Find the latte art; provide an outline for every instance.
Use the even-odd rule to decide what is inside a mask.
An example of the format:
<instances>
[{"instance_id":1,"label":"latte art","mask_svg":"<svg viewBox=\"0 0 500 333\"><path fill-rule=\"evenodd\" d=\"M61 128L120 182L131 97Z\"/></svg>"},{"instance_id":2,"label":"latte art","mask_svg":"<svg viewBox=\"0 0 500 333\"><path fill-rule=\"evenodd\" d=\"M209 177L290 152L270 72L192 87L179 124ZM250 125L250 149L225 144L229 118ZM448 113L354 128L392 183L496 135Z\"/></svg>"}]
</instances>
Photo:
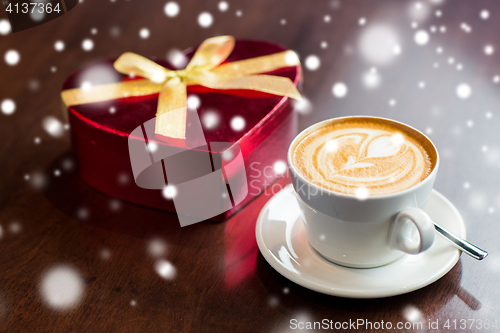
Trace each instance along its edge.
<instances>
[{"instance_id":1,"label":"latte art","mask_svg":"<svg viewBox=\"0 0 500 333\"><path fill-rule=\"evenodd\" d=\"M303 176L311 182L324 188L343 193L363 196L398 192L419 183L429 175L433 167L433 161L421 142L415 137L397 127L385 122L377 120L357 118L349 119L327 125L316 130L306 136L296 145L293 156L293 164Z\"/></svg>"}]
</instances>

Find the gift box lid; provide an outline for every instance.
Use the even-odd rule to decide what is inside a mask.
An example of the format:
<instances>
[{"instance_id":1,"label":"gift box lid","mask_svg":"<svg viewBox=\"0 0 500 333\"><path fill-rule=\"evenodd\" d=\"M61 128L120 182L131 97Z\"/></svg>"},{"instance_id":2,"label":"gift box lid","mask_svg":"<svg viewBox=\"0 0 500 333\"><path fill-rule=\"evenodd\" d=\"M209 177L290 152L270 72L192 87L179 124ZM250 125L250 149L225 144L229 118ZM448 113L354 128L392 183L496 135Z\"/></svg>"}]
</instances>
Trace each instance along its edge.
<instances>
[{"instance_id":1,"label":"gift box lid","mask_svg":"<svg viewBox=\"0 0 500 333\"><path fill-rule=\"evenodd\" d=\"M247 90L215 90L199 86L187 86L188 106L194 105L196 112L187 112L185 145L193 147L197 145L189 141L194 139L190 134L190 127L201 120L204 138L208 142L228 142L241 144L243 140L253 137L262 125L271 118L276 117L284 104L289 102L289 98ZM70 106L68 110L90 125L111 133L126 137L138 126L150 120L155 117L158 101L158 94L139 97L129 97L101 102ZM64 82L63 90L90 85L94 86L122 81L135 79L117 72L113 67L114 60L105 60L90 64L73 72ZM282 46L269 42L253 40L236 40L235 47L225 62L237 61L271 54L287 50ZM266 73L289 78L297 86L300 82L301 66L293 66ZM174 70L179 69L167 60L151 59L163 67ZM187 61L193 56L195 49L191 48L184 52ZM180 140L172 139L167 144L179 145Z\"/></svg>"}]
</instances>

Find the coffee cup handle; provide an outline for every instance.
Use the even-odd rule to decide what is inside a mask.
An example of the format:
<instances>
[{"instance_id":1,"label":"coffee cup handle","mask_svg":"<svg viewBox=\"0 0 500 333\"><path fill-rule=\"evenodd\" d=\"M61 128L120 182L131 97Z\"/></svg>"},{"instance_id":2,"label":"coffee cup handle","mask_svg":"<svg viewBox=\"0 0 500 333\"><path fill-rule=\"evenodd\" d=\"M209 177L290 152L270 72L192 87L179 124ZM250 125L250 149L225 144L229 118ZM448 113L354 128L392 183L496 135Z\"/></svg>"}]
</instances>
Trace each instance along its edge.
<instances>
[{"instance_id":1,"label":"coffee cup handle","mask_svg":"<svg viewBox=\"0 0 500 333\"><path fill-rule=\"evenodd\" d=\"M417 254L425 251L433 244L435 237L435 231L434 224L428 214L421 209L413 207L401 211L396 217L392 225L390 236L390 247L409 254ZM416 228L417 234L415 231Z\"/></svg>"}]
</instances>

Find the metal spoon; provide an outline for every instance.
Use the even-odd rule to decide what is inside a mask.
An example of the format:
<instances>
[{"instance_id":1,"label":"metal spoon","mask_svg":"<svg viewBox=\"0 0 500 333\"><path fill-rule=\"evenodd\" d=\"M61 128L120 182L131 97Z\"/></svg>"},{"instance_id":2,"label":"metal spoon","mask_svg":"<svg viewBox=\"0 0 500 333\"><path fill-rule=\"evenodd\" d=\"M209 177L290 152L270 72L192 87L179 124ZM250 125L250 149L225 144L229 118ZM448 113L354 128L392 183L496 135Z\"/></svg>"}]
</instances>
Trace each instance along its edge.
<instances>
[{"instance_id":1,"label":"metal spoon","mask_svg":"<svg viewBox=\"0 0 500 333\"><path fill-rule=\"evenodd\" d=\"M487 257L488 253L480 248L457 236L451 233L434 222L434 225L437 232L453 244L457 248L463 252L476 259L481 260Z\"/></svg>"}]
</instances>

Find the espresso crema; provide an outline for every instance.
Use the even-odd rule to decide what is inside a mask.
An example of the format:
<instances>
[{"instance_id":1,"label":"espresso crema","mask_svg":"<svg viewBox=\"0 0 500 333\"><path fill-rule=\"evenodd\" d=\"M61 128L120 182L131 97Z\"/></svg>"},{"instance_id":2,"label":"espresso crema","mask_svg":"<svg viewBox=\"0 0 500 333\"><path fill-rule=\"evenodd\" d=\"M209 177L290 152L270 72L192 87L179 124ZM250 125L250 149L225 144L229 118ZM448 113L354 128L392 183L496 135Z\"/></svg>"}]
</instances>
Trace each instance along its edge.
<instances>
[{"instance_id":1,"label":"espresso crema","mask_svg":"<svg viewBox=\"0 0 500 333\"><path fill-rule=\"evenodd\" d=\"M434 148L423 135L412 129L392 121L374 118L355 117L339 119L334 121L309 133L296 144L293 151L292 162L295 167L302 176L311 182L321 187L338 192L356 195L372 195L394 193L408 188L418 183L427 177L435 166L437 157Z\"/></svg>"}]
</instances>

